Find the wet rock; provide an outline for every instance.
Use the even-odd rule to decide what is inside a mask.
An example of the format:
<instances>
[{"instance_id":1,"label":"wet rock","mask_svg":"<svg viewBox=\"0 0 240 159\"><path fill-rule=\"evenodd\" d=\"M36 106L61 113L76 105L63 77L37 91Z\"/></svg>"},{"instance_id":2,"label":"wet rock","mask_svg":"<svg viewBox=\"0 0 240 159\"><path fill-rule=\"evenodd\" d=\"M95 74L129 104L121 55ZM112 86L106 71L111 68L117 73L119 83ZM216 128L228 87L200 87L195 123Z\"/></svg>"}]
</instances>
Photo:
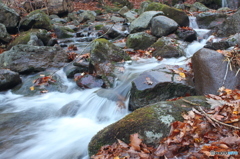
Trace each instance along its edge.
<instances>
[{"instance_id":1,"label":"wet rock","mask_svg":"<svg viewBox=\"0 0 240 159\"><path fill-rule=\"evenodd\" d=\"M227 17L227 14L217 12L213 13L215 12L204 12L202 13L201 13L196 16L196 20L199 27L199 28L203 29L201 28L208 29L212 29L220 25L224 22Z\"/></svg>"},{"instance_id":2,"label":"wet rock","mask_svg":"<svg viewBox=\"0 0 240 159\"><path fill-rule=\"evenodd\" d=\"M224 81L224 78L226 74L227 66L228 61L224 61L224 56L216 51L204 48L194 54L192 58L192 62L194 74L195 87L198 94L204 95L205 94L218 94L218 90L223 84L224 83L224 86L229 89L235 89L236 86L240 85L240 74L236 76L236 70L230 71L230 68L227 72L226 80Z\"/></svg>"},{"instance_id":3,"label":"wet rock","mask_svg":"<svg viewBox=\"0 0 240 159\"><path fill-rule=\"evenodd\" d=\"M93 11L85 10L81 12L80 15L81 16L83 17L83 22L86 21L91 21L91 22L95 21L96 16L97 14Z\"/></svg>"},{"instance_id":4,"label":"wet rock","mask_svg":"<svg viewBox=\"0 0 240 159\"><path fill-rule=\"evenodd\" d=\"M4 91L5 90L10 89L21 83L22 81L18 73L14 72L10 70L4 69L0 69L0 91Z\"/></svg>"},{"instance_id":5,"label":"wet rock","mask_svg":"<svg viewBox=\"0 0 240 159\"><path fill-rule=\"evenodd\" d=\"M112 39L124 37L127 35L122 31L121 32L122 26L118 25L113 25L115 26L110 25L106 25L102 27L103 32L107 34L106 35L108 36L108 38Z\"/></svg>"},{"instance_id":6,"label":"wet rock","mask_svg":"<svg viewBox=\"0 0 240 159\"><path fill-rule=\"evenodd\" d=\"M127 38L126 45L128 48L132 48L136 50L141 49L146 49L150 46L156 41L156 37L153 36L147 33L143 32L139 32L139 33L130 34Z\"/></svg>"},{"instance_id":7,"label":"wet rock","mask_svg":"<svg viewBox=\"0 0 240 159\"><path fill-rule=\"evenodd\" d=\"M213 42L207 42L205 46L203 47L206 48L213 50L225 50L229 48L230 46L228 42L224 40L223 41Z\"/></svg>"},{"instance_id":8,"label":"wet rock","mask_svg":"<svg viewBox=\"0 0 240 159\"><path fill-rule=\"evenodd\" d=\"M184 11L171 7L170 7L167 5L161 3L151 2L147 3L146 2L145 6L144 11L162 11L164 14L164 16L168 16L167 17L172 19L177 22L179 26L188 26L189 24L189 20L187 15Z\"/></svg>"},{"instance_id":9,"label":"wet rock","mask_svg":"<svg viewBox=\"0 0 240 159\"><path fill-rule=\"evenodd\" d=\"M72 117L76 115L79 108L80 108L81 104L77 101L73 101L63 106L59 111L59 115L62 116L68 116Z\"/></svg>"},{"instance_id":10,"label":"wet rock","mask_svg":"<svg viewBox=\"0 0 240 159\"><path fill-rule=\"evenodd\" d=\"M132 111L147 105L149 104L174 98L189 95L195 95L196 93L193 87L189 85L191 79L188 80L184 79L181 80L181 77L177 74L174 73L170 70L177 70L177 68L172 67L174 66L168 66L164 65L155 68L149 71L146 71L139 75L132 83L131 95L129 103L129 109ZM185 67L187 66L182 66Z\"/></svg>"},{"instance_id":11,"label":"wet rock","mask_svg":"<svg viewBox=\"0 0 240 159\"><path fill-rule=\"evenodd\" d=\"M76 22L81 23L84 19L83 15L80 14L82 13L78 12L75 11L68 14L68 21L78 21Z\"/></svg>"},{"instance_id":12,"label":"wet rock","mask_svg":"<svg viewBox=\"0 0 240 159\"><path fill-rule=\"evenodd\" d=\"M31 35L36 35L38 39L42 41L45 46L46 46L51 38L51 36L46 30L42 29L31 29L31 30L23 32L22 31L18 37L17 37L8 45L8 49L11 49L13 45L14 46L20 44L27 44L29 42Z\"/></svg>"},{"instance_id":13,"label":"wet rock","mask_svg":"<svg viewBox=\"0 0 240 159\"><path fill-rule=\"evenodd\" d=\"M240 16L240 10L239 10L231 16L226 19L223 23L216 28L215 28L217 36L222 37L227 37L229 36L240 32L240 20L239 22Z\"/></svg>"},{"instance_id":14,"label":"wet rock","mask_svg":"<svg viewBox=\"0 0 240 159\"><path fill-rule=\"evenodd\" d=\"M67 90L67 86L64 85L62 80L60 76L53 71L55 70L50 70L46 71L35 74L25 77L23 77L22 83L23 84L19 85L12 90L13 92L14 93L26 96L32 96L39 95L45 92L56 92L56 91L60 92L64 92ZM56 82L51 81L42 84L38 86L36 85L34 85L34 81L40 78L41 78L45 76L52 76L52 79ZM31 88L32 86L32 90Z\"/></svg>"},{"instance_id":15,"label":"wet rock","mask_svg":"<svg viewBox=\"0 0 240 159\"><path fill-rule=\"evenodd\" d=\"M73 78L76 73L88 72L88 67L89 63L88 62L86 66L78 66L80 65L76 66L75 66L71 63L72 64L68 64L68 65L63 68L65 69L63 69L66 74L67 77L69 78Z\"/></svg>"},{"instance_id":16,"label":"wet rock","mask_svg":"<svg viewBox=\"0 0 240 159\"><path fill-rule=\"evenodd\" d=\"M150 23L153 17L160 15L163 15L163 12L159 11L148 11L143 13L137 18L133 21L131 23L129 29L130 33L134 33L139 32L146 30L150 28Z\"/></svg>"},{"instance_id":17,"label":"wet rock","mask_svg":"<svg viewBox=\"0 0 240 159\"><path fill-rule=\"evenodd\" d=\"M69 28L64 26L54 25L53 29L58 39L59 38L60 39L65 38L69 38L74 37L74 30L73 30Z\"/></svg>"},{"instance_id":18,"label":"wet rock","mask_svg":"<svg viewBox=\"0 0 240 159\"><path fill-rule=\"evenodd\" d=\"M112 21L115 23L121 23L125 21L125 19L121 17L116 16L112 16L111 18L111 22Z\"/></svg>"},{"instance_id":19,"label":"wet rock","mask_svg":"<svg viewBox=\"0 0 240 159\"><path fill-rule=\"evenodd\" d=\"M30 13L25 17L21 20L20 25L20 29L28 30L34 28L41 29L52 30L53 28L51 23L50 20L49 16L44 13L44 12L40 10L35 10L37 11L34 11Z\"/></svg>"},{"instance_id":20,"label":"wet rock","mask_svg":"<svg viewBox=\"0 0 240 159\"><path fill-rule=\"evenodd\" d=\"M88 74L87 74L85 75L84 75L76 81L77 85L82 88L89 88L89 89L97 87L104 87L104 83L102 79L98 77Z\"/></svg>"},{"instance_id":21,"label":"wet rock","mask_svg":"<svg viewBox=\"0 0 240 159\"><path fill-rule=\"evenodd\" d=\"M35 46L19 44L13 47L12 48L12 49L1 54L0 55L0 68L7 68L13 71L21 73L26 73L37 72L42 71L48 68L54 67L59 68L63 66L68 59L67 58L67 53L59 47L39 46Z\"/></svg>"},{"instance_id":22,"label":"wet rock","mask_svg":"<svg viewBox=\"0 0 240 159\"><path fill-rule=\"evenodd\" d=\"M53 24L57 23L64 24L68 22L64 19L60 18L53 18L51 21L52 25Z\"/></svg>"},{"instance_id":23,"label":"wet rock","mask_svg":"<svg viewBox=\"0 0 240 159\"><path fill-rule=\"evenodd\" d=\"M195 40L197 40L197 32L195 30L191 29L186 29L178 28L176 32L176 33L179 38L180 39L184 41L191 42Z\"/></svg>"},{"instance_id":24,"label":"wet rock","mask_svg":"<svg viewBox=\"0 0 240 159\"><path fill-rule=\"evenodd\" d=\"M7 29L10 33L13 32L15 32L17 29L18 24L20 20L20 16L19 15L14 9L7 7L4 3L0 3L0 23L4 24Z\"/></svg>"},{"instance_id":25,"label":"wet rock","mask_svg":"<svg viewBox=\"0 0 240 159\"><path fill-rule=\"evenodd\" d=\"M91 55L90 62L89 66L92 66L95 73L97 73L97 75L101 76L105 83L107 87L112 87L113 85L114 77L113 72L115 67L114 63L128 60L130 60L130 58L128 54L126 53L120 48L105 39L98 39L94 40L91 46Z\"/></svg>"},{"instance_id":26,"label":"wet rock","mask_svg":"<svg viewBox=\"0 0 240 159\"><path fill-rule=\"evenodd\" d=\"M184 49L187 47L187 43L185 43L181 41L167 37L161 37L152 45L150 46L156 49L153 53L152 55L155 57L159 57L159 56L164 58L179 57L185 55Z\"/></svg>"},{"instance_id":27,"label":"wet rock","mask_svg":"<svg viewBox=\"0 0 240 159\"><path fill-rule=\"evenodd\" d=\"M138 109L126 116L122 119L108 126L97 133L91 140L88 147L89 152L89 156L96 154L99 149L104 145L110 145L117 141L117 139L129 144L130 134L138 133L141 139L148 145L155 147L159 146L159 141L168 135L170 131L170 124L175 121L183 121L181 114L191 110L193 106L189 104L180 99L175 101L162 101L157 103L151 104L142 108ZM205 97L198 96L194 96L190 97L186 97L185 99L192 102L197 103L205 107L210 107L206 103ZM187 107L182 107L183 104Z\"/></svg>"},{"instance_id":28,"label":"wet rock","mask_svg":"<svg viewBox=\"0 0 240 159\"><path fill-rule=\"evenodd\" d=\"M0 42L7 43L9 43L12 39L12 38L8 33L4 24L0 23Z\"/></svg>"},{"instance_id":29,"label":"wet rock","mask_svg":"<svg viewBox=\"0 0 240 159\"><path fill-rule=\"evenodd\" d=\"M154 17L151 21L151 31L152 35L157 36L155 37L160 37L168 35L172 33L177 30L178 26L178 24L173 20L165 16L158 16Z\"/></svg>"}]
</instances>

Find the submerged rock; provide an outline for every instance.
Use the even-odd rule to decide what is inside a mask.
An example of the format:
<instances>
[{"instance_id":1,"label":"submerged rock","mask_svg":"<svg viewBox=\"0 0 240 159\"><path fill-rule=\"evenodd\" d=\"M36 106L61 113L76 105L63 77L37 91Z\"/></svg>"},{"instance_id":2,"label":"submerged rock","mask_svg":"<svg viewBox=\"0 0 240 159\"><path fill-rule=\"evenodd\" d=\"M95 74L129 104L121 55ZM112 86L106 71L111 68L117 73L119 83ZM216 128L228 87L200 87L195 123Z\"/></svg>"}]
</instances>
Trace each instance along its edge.
<instances>
[{"instance_id":1,"label":"submerged rock","mask_svg":"<svg viewBox=\"0 0 240 159\"><path fill-rule=\"evenodd\" d=\"M196 93L194 88L190 85L189 85L191 81L181 77L180 75L175 73L171 70L177 70L179 69L175 67L170 65L170 66L166 65L162 65L148 71L146 71L141 74L132 82L131 95L129 103L129 109L132 111L152 103L154 103L165 100L184 96L189 95L195 95ZM179 66L182 67L182 68L187 66ZM188 69L190 68L185 68Z\"/></svg>"},{"instance_id":2,"label":"submerged rock","mask_svg":"<svg viewBox=\"0 0 240 159\"><path fill-rule=\"evenodd\" d=\"M149 145L156 147L159 145L160 140L168 135L170 131L170 124L175 121L183 121L181 114L188 111L192 109L192 105L180 99L175 101L164 101L152 104L136 110L117 122L110 125L98 132L91 140L88 147L89 151L89 156L97 153L101 146L107 145L111 145L119 139L125 143L129 143L129 139L131 134L138 133L143 142ZM190 97L183 98L192 102L197 103L203 106L208 106L206 103L205 97L198 96L194 96Z\"/></svg>"}]
</instances>

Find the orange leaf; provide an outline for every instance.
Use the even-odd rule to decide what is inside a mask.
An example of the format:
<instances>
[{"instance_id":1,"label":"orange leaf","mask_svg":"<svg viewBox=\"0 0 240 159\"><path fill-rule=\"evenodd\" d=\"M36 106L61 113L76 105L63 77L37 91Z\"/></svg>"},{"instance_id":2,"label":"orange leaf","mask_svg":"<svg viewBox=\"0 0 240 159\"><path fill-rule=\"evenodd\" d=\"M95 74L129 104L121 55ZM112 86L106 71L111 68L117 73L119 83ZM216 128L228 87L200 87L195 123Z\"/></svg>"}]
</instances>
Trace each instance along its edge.
<instances>
[{"instance_id":1,"label":"orange leaf","mask_svg":"<svg viewBox=\"0 0 240 159\"><path fill-rule=\"evenodd\" d=\"M140 147L141 142L142 144L142 139L139 139L138 137L138 133L137 133L130 135L130 144L128 144L132 147L131 148L137 151L140 151L141 150Z\"/></svg>"}]
</instances>

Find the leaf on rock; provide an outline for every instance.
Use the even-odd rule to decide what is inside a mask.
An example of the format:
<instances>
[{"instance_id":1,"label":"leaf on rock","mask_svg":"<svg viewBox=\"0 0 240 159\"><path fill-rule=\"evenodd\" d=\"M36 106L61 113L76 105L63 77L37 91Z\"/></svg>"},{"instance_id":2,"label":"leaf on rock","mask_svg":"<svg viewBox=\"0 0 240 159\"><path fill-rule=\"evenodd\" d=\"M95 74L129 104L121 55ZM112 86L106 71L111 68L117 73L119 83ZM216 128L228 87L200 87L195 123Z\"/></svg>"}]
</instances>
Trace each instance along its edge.
<instances>
[{"instance_id":1,"label":"leaf on rock","mask_svg":"<svg viewBox=\"0 0 240 159\"><path fill-rule=\"evenodd\" d=\"M140 147L141 142L142 144L142 139L139 139L139 137L138 133L137 133L130 135L130 144L129 144L133 150L140 151L141 150Z\"/></svg>"}]
</instances>

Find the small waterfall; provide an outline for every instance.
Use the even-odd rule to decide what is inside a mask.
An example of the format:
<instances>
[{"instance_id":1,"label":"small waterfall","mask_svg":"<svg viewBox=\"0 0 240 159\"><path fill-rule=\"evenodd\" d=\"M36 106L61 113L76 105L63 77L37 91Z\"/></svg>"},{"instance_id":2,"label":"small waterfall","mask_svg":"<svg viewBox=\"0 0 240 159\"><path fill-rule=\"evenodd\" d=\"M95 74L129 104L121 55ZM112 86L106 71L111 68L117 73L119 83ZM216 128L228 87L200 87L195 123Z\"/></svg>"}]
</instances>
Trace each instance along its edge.
<instances>
[{"instance_id":1,"label":"small waterfall","mask_svg":"<svg viewBox=\"0 0 240 159\"><path fill-rule=\"evenodd\" d=\"M222 7L228 7L228 5L227 0L222 0Z\"/></svg>"},{"instance_id":2,"label":"small waterfall","mask_svg":"<svg viewBox=\"0 0 240 159\"><path fill-rule=\"evenodd\" d=\"M189 16L189 26L194 29L199 29L199 27L196 21L196 17L192 16Z\"/></svg>"}]
</instances>

